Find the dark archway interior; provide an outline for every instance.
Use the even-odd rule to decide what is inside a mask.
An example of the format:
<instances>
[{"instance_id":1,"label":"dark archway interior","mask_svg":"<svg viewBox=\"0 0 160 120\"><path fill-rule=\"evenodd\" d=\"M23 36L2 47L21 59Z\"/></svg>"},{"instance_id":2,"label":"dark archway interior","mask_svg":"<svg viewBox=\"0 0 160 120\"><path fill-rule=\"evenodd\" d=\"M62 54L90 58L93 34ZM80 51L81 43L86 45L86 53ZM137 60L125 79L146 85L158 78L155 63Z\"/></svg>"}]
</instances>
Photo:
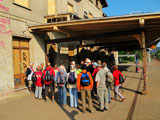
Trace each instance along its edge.
<instances>
[{"instance_id":1,"label":"dark archway interior","mask_svg":"<svg viewBox=\"0 0 160 120\"><path fill-rule=\"evenodd\" d=\"M49 59L49 61L51 64L51 66L54 66L56 64L56 60L57 54L53 48L52 45L49 49L49 54L47 55Z\"/></svg>"}]
</instances>

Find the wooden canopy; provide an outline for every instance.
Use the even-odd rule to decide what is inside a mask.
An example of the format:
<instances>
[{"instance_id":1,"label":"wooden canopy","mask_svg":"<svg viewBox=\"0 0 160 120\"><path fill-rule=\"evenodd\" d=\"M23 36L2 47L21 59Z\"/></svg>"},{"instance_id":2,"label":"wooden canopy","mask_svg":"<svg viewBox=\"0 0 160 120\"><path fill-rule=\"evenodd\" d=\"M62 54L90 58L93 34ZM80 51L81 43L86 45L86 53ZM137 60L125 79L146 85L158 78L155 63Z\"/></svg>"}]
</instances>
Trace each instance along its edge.
<instances>
[{"instance_id":1,"label":"wooden canopy","mask_svg":"<svg viewBox=\"0 0 160 120\"><path fill-rule=\"evenodd\" d=\"M117 50L139 49L144 48L143 44L147 46L147 47L158 42L160 37L160 13L149 13L145 14L137 14L121 16L110 17L98 18L83 20L67 21L63 22L59 22L47 24L32 26L28 28L33 32L61 32L65 34L66 34L66 38L57 39L51 40L46 40L46 43L58 43L76 41L80 41L84 40L86 44L86 46L102 46L116 49ZM141 41L143 37L145 37L145 41Z\"/></svg>"}]
</instances>

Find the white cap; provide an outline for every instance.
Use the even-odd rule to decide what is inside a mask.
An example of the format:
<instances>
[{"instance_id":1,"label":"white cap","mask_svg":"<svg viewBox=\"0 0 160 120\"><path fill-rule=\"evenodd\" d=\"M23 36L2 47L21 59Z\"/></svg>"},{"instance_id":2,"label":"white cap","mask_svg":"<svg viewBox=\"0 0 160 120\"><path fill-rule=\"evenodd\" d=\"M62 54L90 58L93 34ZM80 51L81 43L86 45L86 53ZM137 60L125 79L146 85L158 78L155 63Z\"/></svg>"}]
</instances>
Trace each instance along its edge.
<instances>
[{"instance_id":1,"label":"white cap","mask_svg":"<svg viewBox=\"0 0 160 120\"><path fill-rule=\"evenodd\" d=\"M75 65L75 61L72 61L71 64L74 65Z\"/></svg>"},{"instance_id":2,"label":"white cap","mask_svg":"<svg viewBox=\"0 0 160 120\"><path fill-rule=\"evenodd\" d=\"M86 60L87 63L92 61L89 59Z\"/></svg>"}]
</instances>

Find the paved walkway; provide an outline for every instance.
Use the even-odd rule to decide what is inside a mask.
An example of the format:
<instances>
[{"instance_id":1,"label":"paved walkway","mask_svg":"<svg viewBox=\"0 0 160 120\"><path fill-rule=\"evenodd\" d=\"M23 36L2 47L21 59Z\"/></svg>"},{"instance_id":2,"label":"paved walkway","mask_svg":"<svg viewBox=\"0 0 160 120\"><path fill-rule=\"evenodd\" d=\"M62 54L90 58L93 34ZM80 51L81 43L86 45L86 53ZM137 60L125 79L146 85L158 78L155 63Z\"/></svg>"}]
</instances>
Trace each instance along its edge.
<instances>
[{"instance_id":1,"label":"paved walkway","mask_svg":"<svg viewBox=\"0 0 160 120\"><path fill-rule=\"evenodd\" d=\"M152 60L152 63L149 65L148 66L149 73L148 84L148 94L145 96L138 96L137 102L135 110L133 117L133 120L160 120L160 76L159 78L160 72L160 61Z\"/></svg>"},{"instance_id":2,"label":"paved walkway","mask_svg":"<svg viewBox=\"0 0 160 120\"><path fill-rule=\"evenodd\" d=\"M68 106L62 106L62 107L57 104L57 102L53 103L50 102L46 104L43 100L38 100L34 99L34 94L30 93L29 94L26 90L16 93L16 96L5 99L0 101L0 120L55 120L53 119L62 120L71 120L69 119L76 120L130 120L159 120L160 118L160 111L158 111L160 107L160 94L157 92L160 84L160 81L158 81L158 74L160 70L160 62L153 60L152 64L150 65L149 66L149 73L148 88L149 92L150 93L145 96L144 96L140 94L140 90L142 90L143 80L141 80L141 74L142 70L140 73L135 73L135 64L124 64L120 66L120 69L123 70L123 74L127 79L124 85L123 86L123 93L122 93L125 97L126 98L124 102L123 103L119 101L112 101L110 105L109 106L109 110L104 112L103 113L96 110L98 107L98 102L97 100L93 100L94 109L93 113L89 113L83 114L81 111L82 106L81 105L81 100L79 100L79 109L71 108L67 105ZM69 95L68 97L68 103L69 101ZM113 93L112 91L112 95L113 97ZM57 95L56 93L56 97L57 99Z\"/></svg>"}]
</instances>

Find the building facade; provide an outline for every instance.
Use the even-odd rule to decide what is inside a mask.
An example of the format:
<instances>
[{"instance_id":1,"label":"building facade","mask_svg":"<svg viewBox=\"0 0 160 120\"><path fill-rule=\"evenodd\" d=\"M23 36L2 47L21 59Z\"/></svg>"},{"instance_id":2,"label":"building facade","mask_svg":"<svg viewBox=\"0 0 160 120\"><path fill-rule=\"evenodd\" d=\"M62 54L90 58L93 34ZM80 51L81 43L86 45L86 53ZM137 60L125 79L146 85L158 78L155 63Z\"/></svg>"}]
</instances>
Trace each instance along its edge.
<instances>
[{"instance_id":1,"label":"building facade","mask_svg":"<svg viewBox=\"0 0 160 120\"><path fill-rule=\"evenodd\" d=\"M30 26L41 24L48 24L52 22L58 22L71 20L82 19L90 19L98 17L103 17L102 8L107 6L106 0L46 0L42 2L42 0L1 0L0 3L0 53L1 51L0 58L0 92L10 91L11 90L15 90L15 88L24 87L25 85L25 72L31 61L35 64L34 68L35 70L36 66L42 63L46 63L47 58L52 64L63 62L65 61L65 63L69 62L68 58L69 54L76 54L76 51L69 51L68 43L55 45L51 44L45 46L45 40L48 39L62 38L67 35L62 32L54 32L42 33L40 32L34 33L27 28Z\"/></svg>"}]
</instances>

